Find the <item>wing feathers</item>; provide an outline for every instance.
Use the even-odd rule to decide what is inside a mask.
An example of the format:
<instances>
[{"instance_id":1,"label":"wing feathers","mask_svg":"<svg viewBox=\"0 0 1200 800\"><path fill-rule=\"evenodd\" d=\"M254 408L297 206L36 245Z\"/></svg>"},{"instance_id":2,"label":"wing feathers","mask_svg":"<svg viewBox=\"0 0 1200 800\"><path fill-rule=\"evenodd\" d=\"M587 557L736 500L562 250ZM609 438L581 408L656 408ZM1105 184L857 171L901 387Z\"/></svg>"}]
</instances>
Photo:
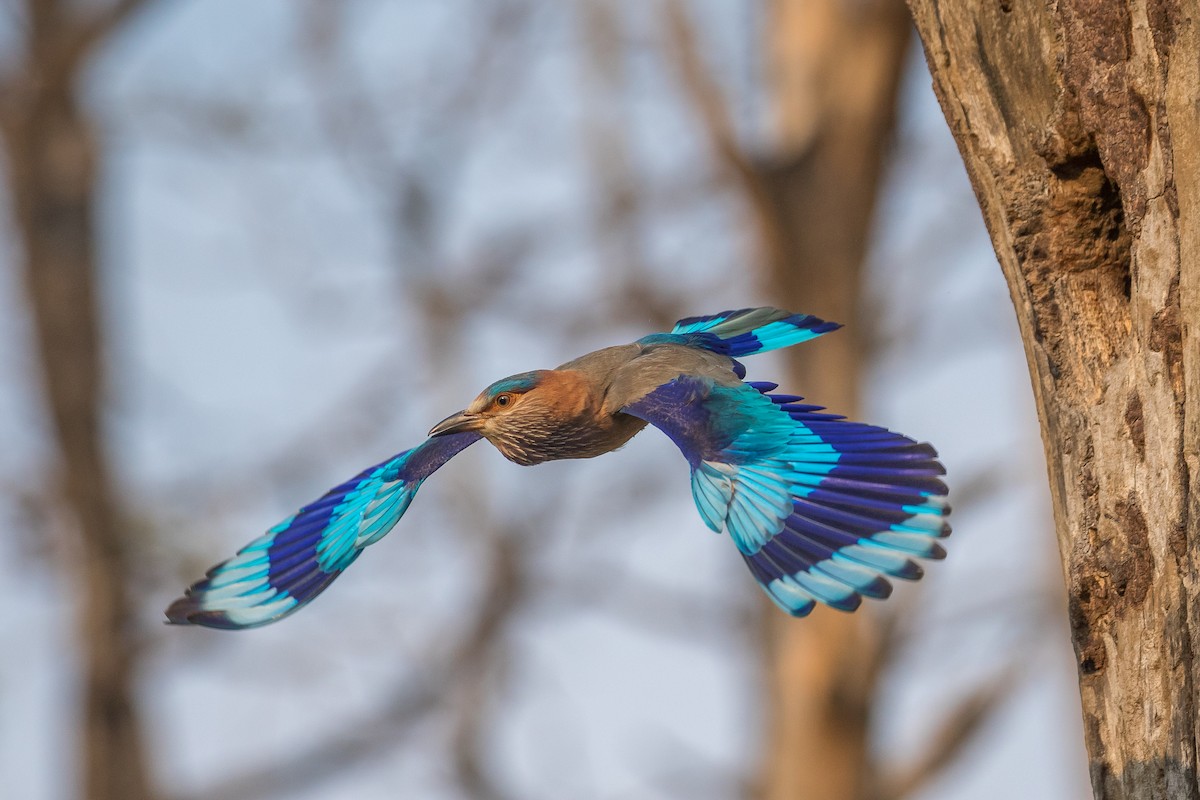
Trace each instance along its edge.
<instances>
[{"instance_id":1,"label":"wing feathers","mask_svg":"<svg viewBox=\"0 0 1200 800\"><path fill-rule=\"evenodd\" d=\"M364 472L333 489L240 550L236 556L216 566L166 610L169 622L232 629L255 627L286 617L316 597L359 556L363 549L390 531L402 516L424 479L458 452L480 438L476 433L459 433L436 437Z\"/></svg>"},{"instance_id":2,"label":"wing feathers","mask_svg":"<svg viewBox=\"0 0 1200 800\"><path fill-rule=\"evenodd\" d=\"M844 420L816 406L801 404L797 395L772 395L775 383L724 385L711 379L684 375L650 392L624 409L664 430L681 448L692 465L692 492L703 520L715 530L727 529L757 581L777 604L791 615L804 616L819 602L845 611L857 608L863 596L884 599L893 591L887 577L916 580L923 572L913 558L940 559L946 555L938 540L948 535L945 471L932 447L884 429ZM754 334L769 343L777 333L769 325Z\"/></svg>"}]
</instances>

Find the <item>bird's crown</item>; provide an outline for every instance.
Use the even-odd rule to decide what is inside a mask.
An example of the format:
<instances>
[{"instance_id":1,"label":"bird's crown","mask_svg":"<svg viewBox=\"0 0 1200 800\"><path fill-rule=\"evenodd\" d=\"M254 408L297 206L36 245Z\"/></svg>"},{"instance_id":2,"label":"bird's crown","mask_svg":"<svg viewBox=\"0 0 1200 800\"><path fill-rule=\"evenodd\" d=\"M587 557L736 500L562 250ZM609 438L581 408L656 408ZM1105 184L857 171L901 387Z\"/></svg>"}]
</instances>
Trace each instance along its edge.
<instances>
[{"instance_id":1,"label":"bird's crown","mask_svg":"<svg viewBox=\"0 0 1200 800\"><path fill-rule=\"evenodd\" d=\"M543 384L546 369L516 374L497 381L486 388L469 407L468 411L478 414L488 411L502 411L507 409L514 400Z\"/></svg>"},{"instance_id":2,"label":"bird's crown","mask_svg":"<svg viewBox=\"0 0 1200 800\"><path fill-rule=\"evenodd\" d=\"M538 386L542 379L542 370L521 373L496 381L484 390L481 395L492 400L502 393L510 393L519 394L527 392Z\"/></svg>"}]
</instances>

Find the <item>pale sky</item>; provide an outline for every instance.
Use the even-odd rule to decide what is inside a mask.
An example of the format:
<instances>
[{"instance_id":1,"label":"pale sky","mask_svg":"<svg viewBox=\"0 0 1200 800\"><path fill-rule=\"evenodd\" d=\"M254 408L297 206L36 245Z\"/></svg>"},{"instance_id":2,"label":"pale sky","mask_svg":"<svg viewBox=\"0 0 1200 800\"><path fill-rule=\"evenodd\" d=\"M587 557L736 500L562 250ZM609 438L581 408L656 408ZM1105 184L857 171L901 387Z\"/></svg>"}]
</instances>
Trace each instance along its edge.
<instances>
[{"instance_id":1,"label":"pale sky","mask_svg":"<svg viewBox=\"0 0 1200 800\"><path fill-rule=\"evenodd\" d=\"M666 439L649 431L615 456L521 470L479 445L433 479L398 528L309 609L280 625L241 635L154 626L190 570L215 562L345 476L419 441L429 426L497 378L651 332L629 320L606 325L593 306L610 277L607 258L589 239L589 173L579 140L596 110L582 107L578 19L566 11L543 14L512 78L515 93L486 114L487 130L444 131L434 123L442 64L455 64L466 2L356 3L348 17L353 65L385 110L390 158L438 171L450 156L460 177L434 249L397 252L369 183L332 154L311 111L312 86L298 62L292 4L187 1L149 13L106 51L88 80L87 97L101 117L107 156L102 198L103 282L111 361L111 446L132 507L146 518L146 619L159 647L142 679L157 779L172 792L197 792L367 714L398 678L420 669L428 636L459 621L479 590L463 543L444 539L466 476L485 472L489 501L505 525L518 525L529 509L554 502L539 568L548 582L594 576L602 599L531 608L507 640L514 679L489 757L515 797L660 798L692 781L720 798L757 757L760 738L753 651L734 648L705 619L744 606L757 590L730 543L709 533L692 507L683 462ZM918 53L914 54L902 101L902 126L870 259L869 297L884 345L865 382L864 418L936 444L954 482L993 469L1004 489L967 506L957 503L948 561L930 566L911 607L914 639L884 688L877 747L899 758L914 753L944 711L1016 649L1024 666L1015 700L922 800L1087 797L1086 777L1067 627L1038 598L1054 591L1059 572L1029 381L1006 289ZM45 541L14 501L0 498L11 533L0 540L0 771L13 798L64 800L72 787L72 595ZM673 289L684 317L767 300L754 281L736 205L718 194L690 200L642 236L652 283ZM705 148L654 49L654 20L629 3L626 67L636 88L616 119L627 127L637 168L651 181L679 181ZM8 487L32 487L46 462L25 314L11 249L0 248L0 441L0 477ZM428 270L471 277L507 233L534 234L537 247L486 310L471 318L452 362L407 354L430 343L406 287ZM457 798L425 742L440 732L426 724L366 767L313 787L300 798ZM754 94L757 16L707 3L699 20L746 142L764 138L764 106ZM695 627L667 633L612 610L625 579L646 580L697 599ZM216 131L192 124L181 108L223 110ZM564 338L548 321L576 314L587 324ZM747 364L764 381L779 363L765 357ZM279 453L287 468L267 476L255 470ZM378 402L365 404L360 386L380 383Z\"/></svg>"}]
</instances>

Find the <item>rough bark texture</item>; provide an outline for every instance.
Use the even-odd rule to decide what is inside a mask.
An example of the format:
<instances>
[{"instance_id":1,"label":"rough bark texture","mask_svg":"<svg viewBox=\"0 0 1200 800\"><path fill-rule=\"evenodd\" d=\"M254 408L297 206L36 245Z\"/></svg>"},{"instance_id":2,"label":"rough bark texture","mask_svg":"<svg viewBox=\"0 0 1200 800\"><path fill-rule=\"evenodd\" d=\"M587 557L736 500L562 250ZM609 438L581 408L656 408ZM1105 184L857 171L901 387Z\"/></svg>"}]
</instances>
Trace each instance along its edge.
<instances>
[{"instance_id":1,"label":"rough bark texture","mask_svg":"<svg viewBox=\"0 0 1200 800\"><path fill-rule=\"evenodd\" d=\"M91 800L140 800L151 797L134 693L135 644L125 583L130 573L126 544L114 498L102 432L103 359L96 289L94 210L96 179L96 145L75 93L75 81L88 48L135 4L119 3L101 15L83 22L52 3L32 2L28 5L29 35L27 59L0 89L0 120L8 178L47 403L60 456L62 497L79 535L71 579L80 586L79 631L83 681L81 730L83 795Z\"/></svg>"},{"instance_id":2,"label":"rough bark texture","mask_svg":"<svg viewBox=\"0 0 1200 800\"><path fill-rule=\"evenodd\" d=\"M860 2L775 0L766 26L770 81L777 111L777 156L756 165L772 293L781 305L848 324L816 346L790 350L790 388L847 415L856 414L864 340L859 322L862 265L886 152L894 126L896 96L910 34L910 22L899 0ZM800 624L772 608L768 609L768 749L761 780L762 795L769 800L848 800L866 795L871 772L868 751L869 712L876 688L879 638L874 621L864 613L848 616L822 608Z\"/></svg>"},{"instance_id":3,"label":"rough bark texture","mask_svg":"<svg viewBox=\"0 0 1200 800\"><path fill-rule=\"evenodd\" d=\"M1172 0L910 0L940 102L964 158L1014 301L1039 409L1070 611L1093 788L1098 798L1200 798L1197 782L1197 677L1193 661L1200 643L1200 608L1195 551L1200 535L1200 455L1200 137L1200 43L1196 32L1197 3Z\"/></svg>"}]
</instances>

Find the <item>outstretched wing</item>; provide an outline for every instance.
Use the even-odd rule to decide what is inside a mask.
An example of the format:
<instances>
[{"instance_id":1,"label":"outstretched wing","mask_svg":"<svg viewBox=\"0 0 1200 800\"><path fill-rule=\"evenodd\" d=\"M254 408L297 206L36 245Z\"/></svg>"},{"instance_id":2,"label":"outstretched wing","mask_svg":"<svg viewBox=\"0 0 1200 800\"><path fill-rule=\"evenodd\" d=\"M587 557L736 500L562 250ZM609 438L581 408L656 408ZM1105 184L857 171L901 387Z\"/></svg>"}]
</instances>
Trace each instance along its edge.
<instances>
[{"instance_id":1,"label":"outstretched wing","mask_svg":"<svg viewBox=\"0 0 1200 800\"><path fill-rule=\"evenodd\" d=\"M947 489L938 476L945 473L932 447L879 427L848 421L790 395L772 394L775 383L723 383L708 377L681 375L626 405L622 411L646 420L666 433L678 445L692 467L692 493L703 520L714 531L728 530L756 579L775 603L794 616L808 615L817 601L848 612L858 607L863 596L886 598L892 590L885 576L918 579L923 572L911 557L939 559L946 555L937 540L949 535Z\"/></svg>"},{"instance_id":2,"label":"outstretched wing","mask_svg":"<svg viewBox=\"0 0 1200 800\"><path fill-rule=\"evenodd\" d=\"M240 629L260 626L284 618L312 600L356 559L363 549L388 533L403 515L424 480L457 453L482 437L476 432L440 435L369 469L333 489L240 550L236 556L210 569L205 578L194 584L166 610L170 623L199 625L223 629Z\"/></svg>"}]
</instances>

